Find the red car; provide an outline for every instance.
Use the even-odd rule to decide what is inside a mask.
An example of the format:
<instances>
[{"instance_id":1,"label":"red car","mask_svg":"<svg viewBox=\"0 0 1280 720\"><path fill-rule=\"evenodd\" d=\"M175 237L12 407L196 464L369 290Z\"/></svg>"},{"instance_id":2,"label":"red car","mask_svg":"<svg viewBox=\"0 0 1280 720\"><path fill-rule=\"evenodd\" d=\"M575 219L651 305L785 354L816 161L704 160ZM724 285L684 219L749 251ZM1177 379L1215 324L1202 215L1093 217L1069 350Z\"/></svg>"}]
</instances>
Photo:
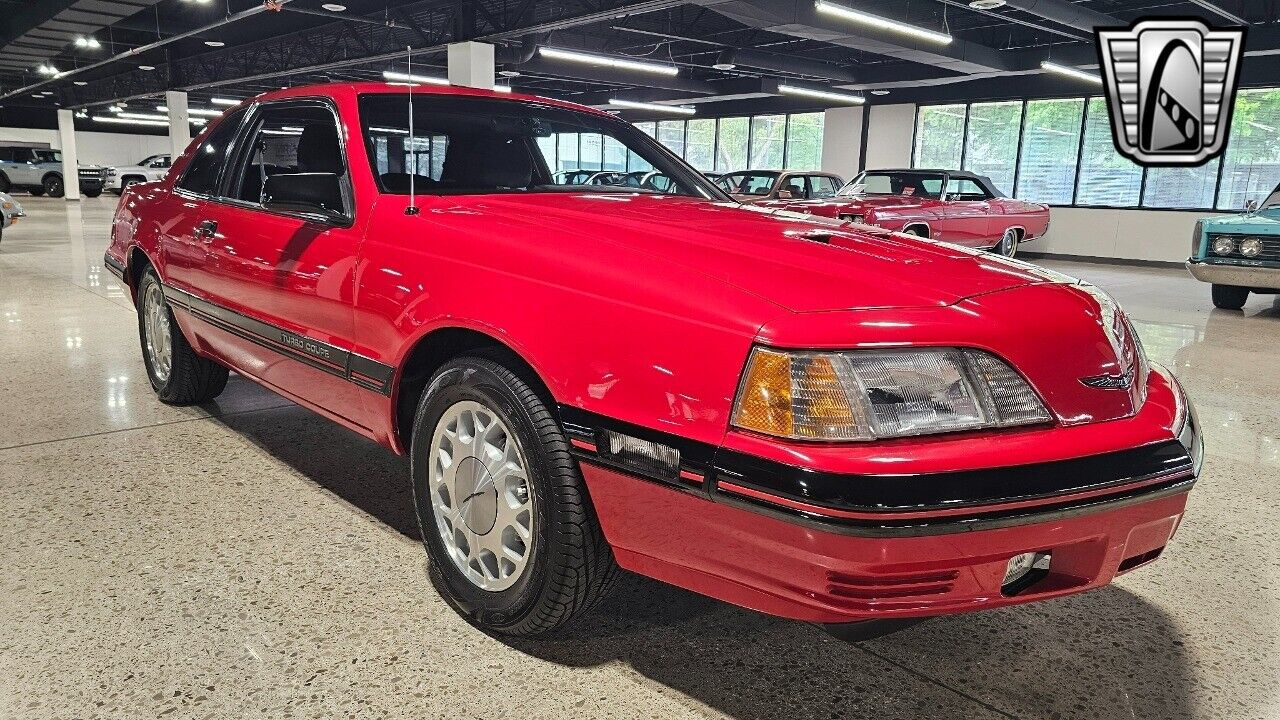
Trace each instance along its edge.
<instances>
[{"instance_id":1,"label":"red car","mask_svg":"<svg viewBox=\"0 0 1280 720\"><path fill-rule=\"evenodd\" d=\"M405 87L369 83L295 88L266 94L230 110L195 140L164 180L130 186L117 210L105 262L129 286L138 311L143 360L159 400L179 405L209 401L235 371L410 459L414 498L435 586L452 607L486 630L520 636L552 631L595 604L618 566L759 611L870 635L927 616L1030 602L1095 588L1159 556L1177 528L1199 469L1201 447L1192 407L1169 371L1149 363L1126 315L1101 291L1069 277L952 245L744 209L647 135L606 113L547 99L458 88L420 87L410 123ZM596 133L627 148L673 181L667 190L555 184L543 153L563 133Z\"/></svg>"},{"instance_id":2,"label":"red car","mask_svg":"<svg viewBox=\"0 0 1280 720\"><path fill-rule=\"evenodd\" d=\"M808 214L848 220L976 248L987 249L1011 257L1015 256L1019 244L1043 235L1049 227L1049 207L1005 197L985 177L962 171L908 169L866 171L842 187L835 197L815 200L782 200L766 201L758 204Z\"/></svg>"}]
</instances>

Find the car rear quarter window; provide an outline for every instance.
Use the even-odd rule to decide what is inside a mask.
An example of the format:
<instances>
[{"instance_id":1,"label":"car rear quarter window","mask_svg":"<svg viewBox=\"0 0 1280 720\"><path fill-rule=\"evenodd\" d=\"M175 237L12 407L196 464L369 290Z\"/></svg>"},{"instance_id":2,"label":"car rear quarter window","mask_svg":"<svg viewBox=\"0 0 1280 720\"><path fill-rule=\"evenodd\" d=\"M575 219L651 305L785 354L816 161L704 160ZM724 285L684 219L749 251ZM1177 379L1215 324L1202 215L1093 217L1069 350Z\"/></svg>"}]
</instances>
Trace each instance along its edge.
<instances>
[{"instance_id":1,"label":"car rear quarter window","mask_svg":"<svg viewBox=\"0 0 1280 720\"><path fill-rule=\"evenodd\" d=\"M230 148L245 117L245 110L241 109L226 117L217 125L196 150L181 179L178 183L178 188L201 195L213 195L217 191L220 170L227 164Z\"/></svg>"},{"instance_id":2,"label":"car rear quarter window","mask_svg":"<svg viewBox=\"0 0 1280 720\"><path fill-rule=\"evenodd\" d=\"M953 178L948 185L948 193L949 199L957 201L981 201L989 198L989 195L977 183L972 180L963 178L958 179Z\"/></svg>"}]
</instances>

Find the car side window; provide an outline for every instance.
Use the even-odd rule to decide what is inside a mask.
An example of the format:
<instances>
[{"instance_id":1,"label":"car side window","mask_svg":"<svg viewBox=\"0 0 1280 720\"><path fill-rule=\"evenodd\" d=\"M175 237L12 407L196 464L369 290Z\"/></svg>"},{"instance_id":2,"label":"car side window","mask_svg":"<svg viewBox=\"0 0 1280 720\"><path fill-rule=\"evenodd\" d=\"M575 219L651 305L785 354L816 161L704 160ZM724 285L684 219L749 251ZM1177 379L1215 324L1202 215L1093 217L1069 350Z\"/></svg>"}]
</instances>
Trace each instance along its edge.
<instances>
[{"instance_id":1,"label":"car side window","mask_svg":"<svg viewBox=\"0 0 1280 720\"><path fill-rule=\"evenodd\" d=\"M242 109L223 119L197 148L181 179L177 182L177 187L201 195L214 195L218 186L219 172L228 161L230 148L245 116L245 110Z\"/></svg>"},{"instance_id":2,"label":"car side window","mask_svg":"<svg viewBox=\"0 0 1280 720\"><path fill-rule=\"evenodd\" d=\"M779 190L779 197L801 199L807 197L807 191L806 187L805 176L794 175L787 178L782 186Z\"/></svg>"},{"instance_id":3,"label":"car side window","mask_svg":"<svg viewBox=\"0 0 1280 720\"><path fill-rule=\"evenodd\" d=\"M347 174L343 150L334 113L328 106L314 101L288 101L261 105L238 155L235 171L226 187L226 198L259 205L269 204L274 196L288 197L291 203L311 204L345 214L345 203L341 190Z\"/></svg>"},{"instance_id":4,"label":"car side window","mask_svg":"<svg viewBox=\"0 0 1280 720\"><path fill-rule=\"evenodd\" d=\"M813 175L815 176L809 176L810 186L810 198L826 198L834 196L838 189L835 179L828 176Z\"/></svg>"},{"instance_id":5,"label":"car side window","mask_svg":"<svg viewBox=\"0 0 1280 720\"><path fill-rule=\"evenodd\" d=\"M948 184L948 195L950 200L957 201L980 201L988 199L989 195L973 180L962 178L952 178Z\"/></svg>"}]
</instances>

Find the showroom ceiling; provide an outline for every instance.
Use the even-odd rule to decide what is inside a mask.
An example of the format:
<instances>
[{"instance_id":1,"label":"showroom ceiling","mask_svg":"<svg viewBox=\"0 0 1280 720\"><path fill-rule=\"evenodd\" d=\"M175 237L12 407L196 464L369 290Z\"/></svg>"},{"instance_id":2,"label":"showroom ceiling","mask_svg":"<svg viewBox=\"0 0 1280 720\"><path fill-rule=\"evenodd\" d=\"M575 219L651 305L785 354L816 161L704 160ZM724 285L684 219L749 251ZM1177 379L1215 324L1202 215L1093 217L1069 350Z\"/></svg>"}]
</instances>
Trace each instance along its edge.
<instances>
[{"instance_id":1,"label":"showroom ceiling","mask_svg":"<svg viewBox=\"0 0 1280 720\"><path fill-rule=\"evenodd\" d=\"M332 81L381 79L383 71L404 71L404 47L413 45L423 73L444 75L444 46L457 40L478 39L497 44L502 81L522 91L600 105L612 98L699 105L704 115L816 109L840 102L779 92L779 84L861 96L872 103L1080 93L1080 81L1045 74L1039 66L1046 58L1069 66L1096 64L1091 28L1100 24L1121 25L1146 15L1194 15L1218 25L1249 23L1248 51L1259 59L1245 65L1245 84L1276 76L1280 61L1280 0L1009 0L994 9L977 9L965 0L830 0L836 9L820 7L826 0L491 0L396 2L365 0L277 0L278 10L255 0L0 0L0 122L31 113L48 117L54 107L95 108L114 102L151 98L167 89L186 89L197 103L216 97L243 97L283 86ZM569 62L539 52L544 46L675 66L675 75ZM934 34L934 39L869 27L839 14L843 6Z\"/></svg>"}]
</instances>

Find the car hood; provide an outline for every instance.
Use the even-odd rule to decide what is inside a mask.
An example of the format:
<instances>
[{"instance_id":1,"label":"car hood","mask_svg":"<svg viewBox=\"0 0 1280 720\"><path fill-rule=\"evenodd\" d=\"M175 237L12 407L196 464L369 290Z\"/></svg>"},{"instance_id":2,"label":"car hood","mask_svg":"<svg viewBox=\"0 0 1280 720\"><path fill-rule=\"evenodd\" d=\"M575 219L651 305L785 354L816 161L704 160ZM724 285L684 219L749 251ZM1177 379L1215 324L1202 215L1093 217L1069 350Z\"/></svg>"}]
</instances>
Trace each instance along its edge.
<instances>
[{"instance_id":1,"label":"car hood","mask_svg":"<svg viewBox=\"0 0 1280 720\"><path fill-rule=\"evenodd\" d=\"M586 192L513 194L447 197L435 212L502 217L501 230L544 237L549 227L556 229L563 254L593 251L603 242L620 246L619 259L638 253L666 273L694 272L709 276L795 312L872 308L947 306L969 297L1027 285L1062 281L1064 276L1020 262L958 246L884 232L869 234L838 222L802 218L790 213L676 196Z\"/></svg>"},{"instance_id":2,"label":"car hood","mask_svg":"<svg viewBox=\"0 0 1280 720\"><path fill-rule=\"evenodd\" d=\"M1203 229L1208 232L1254 232L1270 234L1280 234L1280 208L1270 208L1265 210L1261 210L1252 215L1241 214L1206 218L1203 222Z\"/></svg>"}]
</instances>

